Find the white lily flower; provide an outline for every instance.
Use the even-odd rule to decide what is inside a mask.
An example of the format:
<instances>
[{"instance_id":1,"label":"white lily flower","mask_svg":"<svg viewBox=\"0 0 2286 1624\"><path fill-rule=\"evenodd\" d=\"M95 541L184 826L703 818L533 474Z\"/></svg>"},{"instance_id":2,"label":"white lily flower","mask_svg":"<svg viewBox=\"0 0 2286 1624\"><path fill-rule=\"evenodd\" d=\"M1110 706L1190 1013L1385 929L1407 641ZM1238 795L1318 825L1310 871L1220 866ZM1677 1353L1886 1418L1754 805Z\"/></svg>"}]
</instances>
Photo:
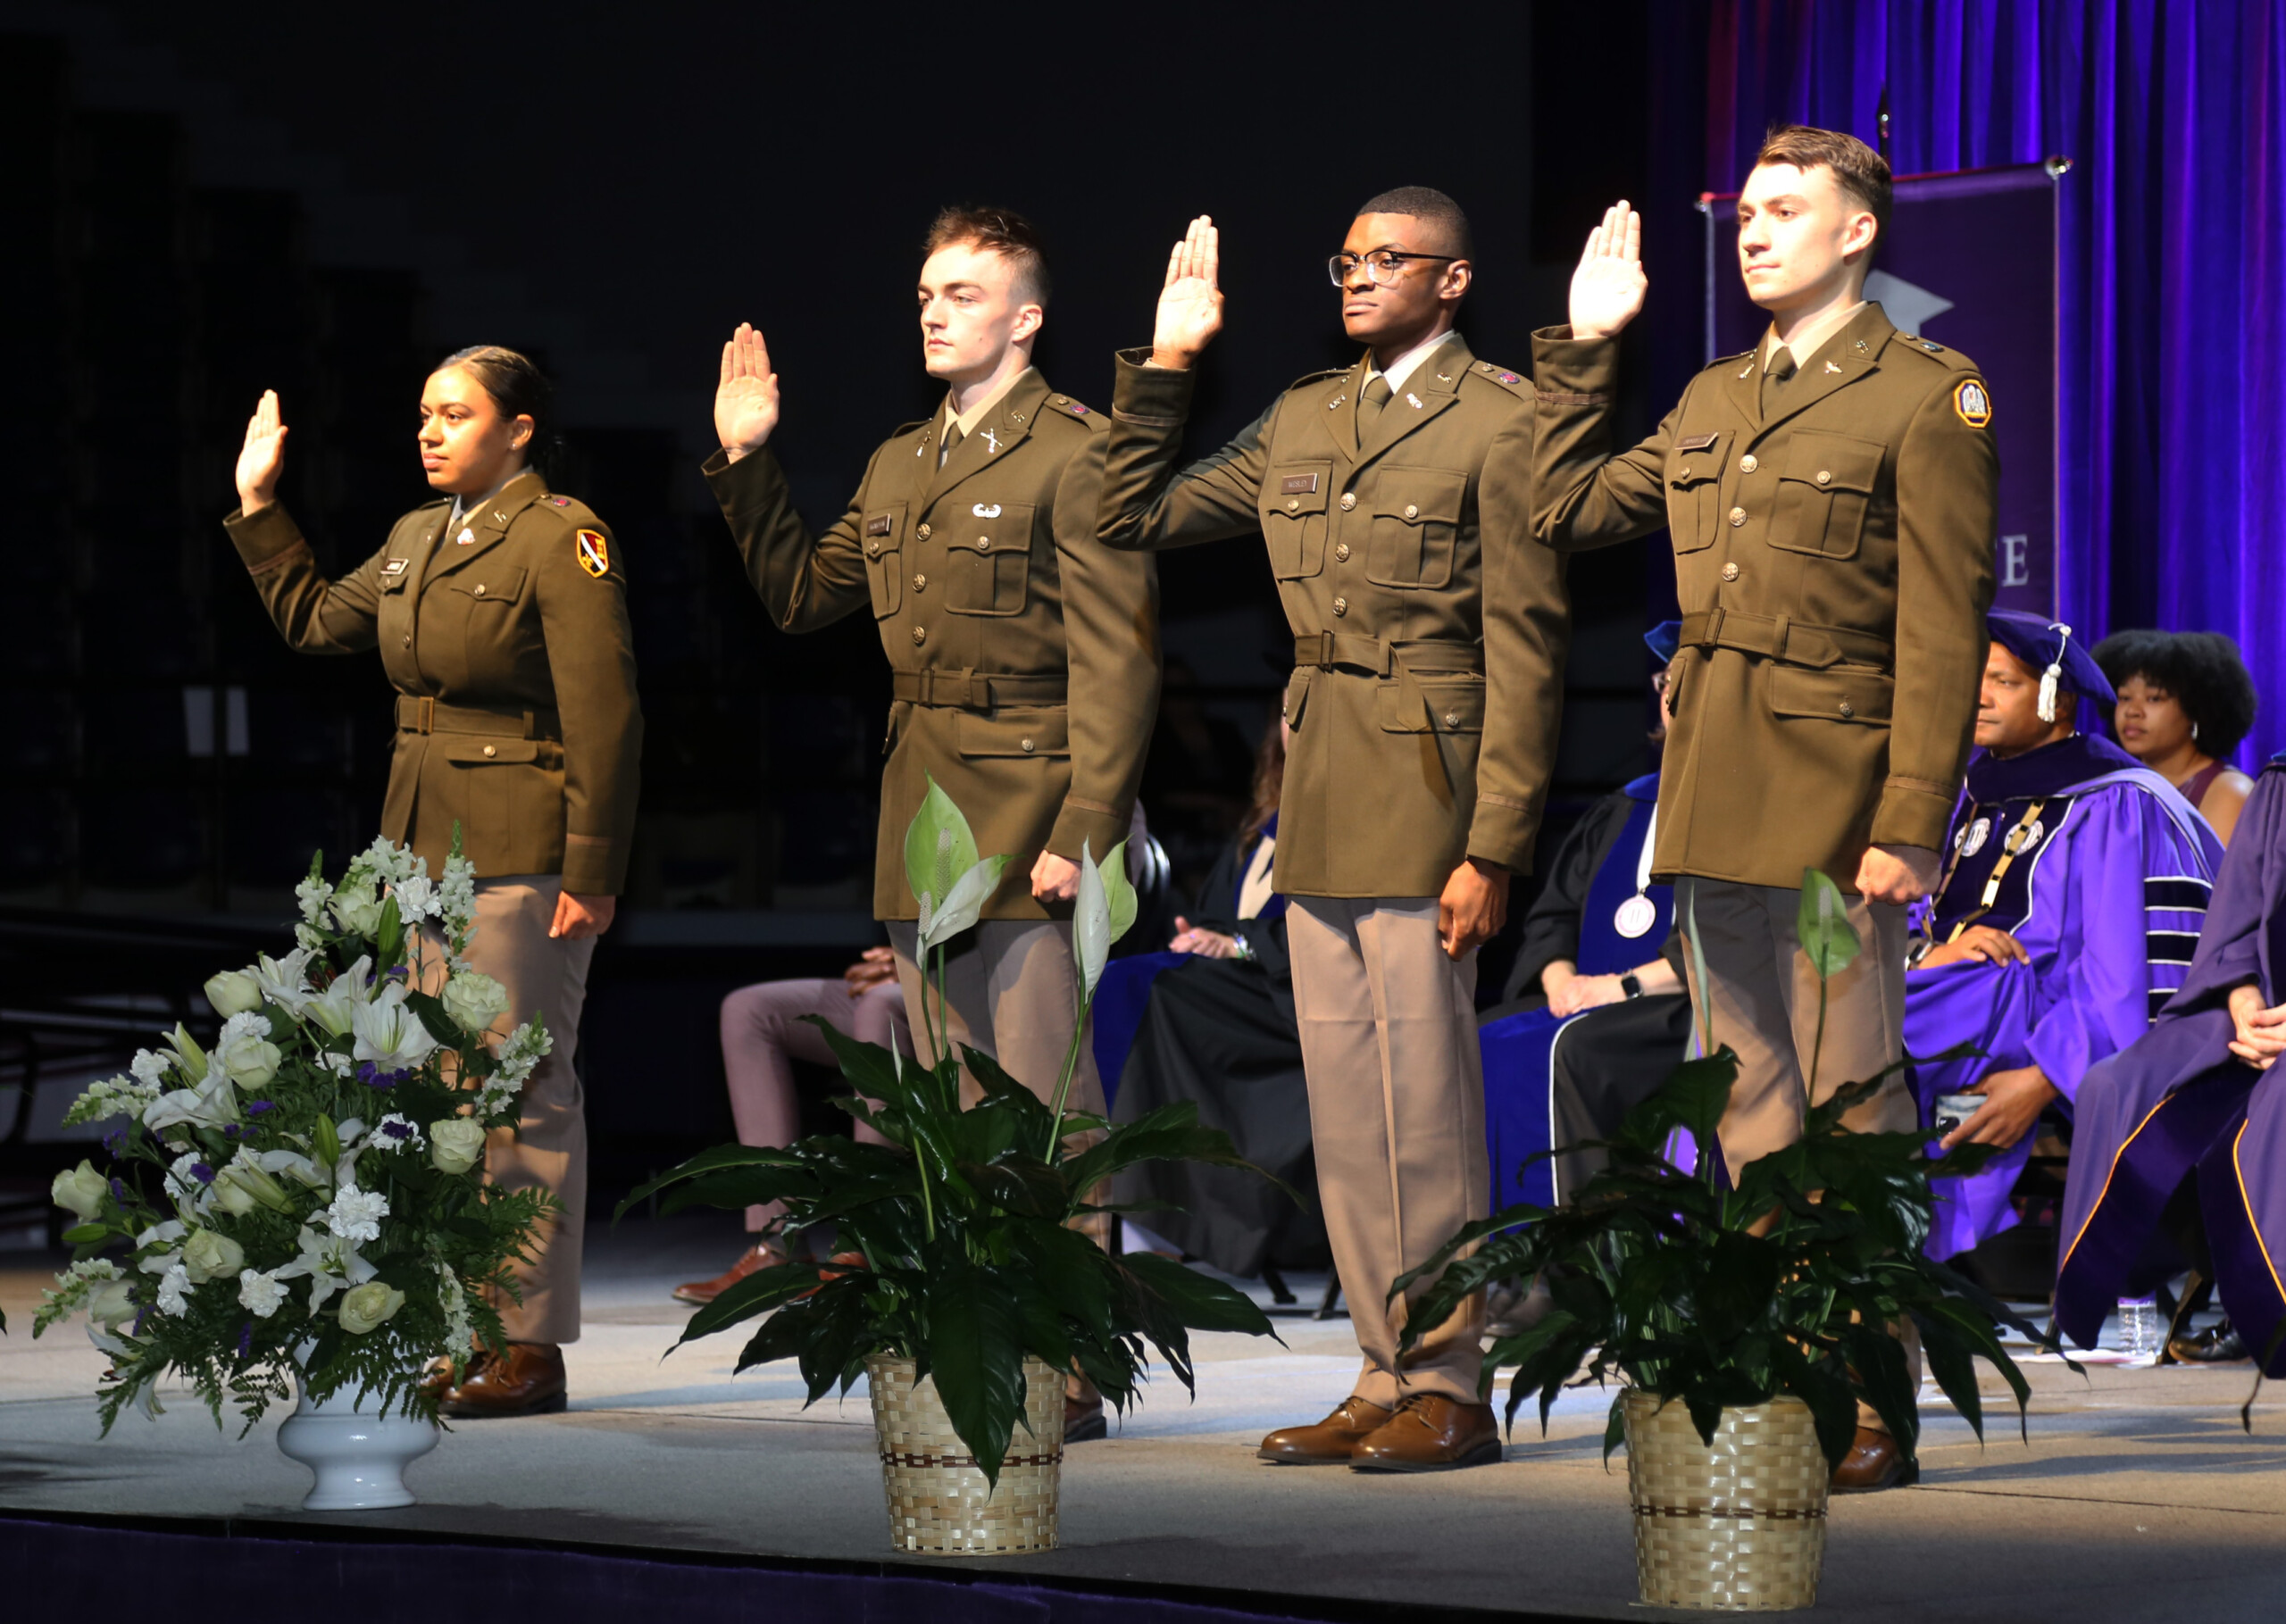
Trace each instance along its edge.
<instances>
[{"instance_id":1,"label":"white lily flower","mask_svg":"<svg viewBox=\"0 0 2286 1624\"><path fill-rule=\"evenodd\" d=\"M362 957L337 977L323 992L309 997L303 1013L334 1037L345 1036L353 1029L355 1012L371 995L372 963L369 955Z\"/></svg>"},{"instance_id":2,"label":"white lily flower","mask_svg":"<svg viewBox=\"0 0 2286 1624\"><path fill-rule=\"evenodd\" d=\"M262 1171L273 1174L285 1171L305 1185L315 1188L325 1187L333 1182L327 1170L310 1156L287 1149L280 1148L257 1153L254 1158L254 1163Z\"/></svg>"},{"instance_id":3,"label":"white lily flower","mask_svg":"<svg viewBox=\"0 0 2286 1624\"><path fill-rule=\"evenodd\" d=\"M250 970L265 998L293 1013L299 1014L311 997L306 983L307 966L314 955L311 947L299 946L281 960L273 960L266 954L258 955L257 963Z\"/></svg>"},{"instance_id":4,"label":"white lily flower","mask_svg":"<svg viewBox=\"0 0 2286 1624\"><path fill-rule=\"evenodd\" d=\"M272 1279L308 1277L313 1281L308 1308L313 1314L337 1291L371 1280L378 1271L374 1266L360 1256L350 1241L321 1234L305 1225L298 1231L299 1257L271 1272Z\"/></svg>"},{"instance_id":5,"label":"white lily flower","mask_svg":"<svg viewBox=\"0 0 2286 1624\"><path fill-rule=\"evenodd\" d=\"M379 1073L401 1072L414 1070L439 1045L415 1012L405 1004L406 990L402 983L391 981L383 986L370 1002L357 1005L352 1012L355 1039L353 1056L358 1061L371 1062Z\"/></svg>"},{"instance_id":6,"label":"white lily flower","mask_svg":"<svg viewBox=\"0 0 2286 1624\"><path fill-rule=\"evenodd\" d=\"M220 1128L232 1125L240 1120L235 1083L218 1058L211 1062L205 1079L194 1088L175 1090L163 1095L144 1112L143 1126L154 1132L179 1123Z\"/></svg>"}]
</instances>

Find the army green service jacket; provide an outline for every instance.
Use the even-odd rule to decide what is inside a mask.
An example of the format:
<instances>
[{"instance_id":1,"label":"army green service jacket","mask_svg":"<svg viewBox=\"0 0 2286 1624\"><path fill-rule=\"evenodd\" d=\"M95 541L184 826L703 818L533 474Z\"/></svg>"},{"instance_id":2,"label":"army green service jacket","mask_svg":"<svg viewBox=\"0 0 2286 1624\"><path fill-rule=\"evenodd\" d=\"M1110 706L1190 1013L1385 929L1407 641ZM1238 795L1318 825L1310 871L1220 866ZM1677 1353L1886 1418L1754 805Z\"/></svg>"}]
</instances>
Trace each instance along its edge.
<instances>
[{"instance_id":1,"label":"army green service jacket","mask_svg":"<svg viewBox=\"0 0 2286 1624\"><path fill-rule=\"evenodd\" d=\"M1094 533L1105 435L1103 418L1027 371L939 467L942 413L901 429L875 452L844 516L814 537L794 509L782 470L767 446L733 462L719 450L705 469L756 590L772 620L788 632L810 632L865 608L874 615L894 676L874 876L877 918L912 920L919 913L902 859L905 833L933 777L969 819L980 854L1014 856L983 918L1039 920L1050 912L1030 895L1030 869L1043 849L1077 862L1084 845L1100 859L1126 837L1156 712L1159 679L1156 567L1099 546Z\"/></svg>"},{"instance_id":2,"label":"army green service jacket","mask_svg":"<svg viewBox=\"0 0 2286 1624\"><path fill-rule=\"evenodd\" d=\"M1281 893L1341 897L1437 896L1465 856L1528 871L1554 757L1570 621L1560 560L1531 541L1531 388L1514 373L1475 359L1456 334L1416 366L1362 438L1356 405L1368 362L1302 379L1222 449L1184 468L1178 462L1195 372L1146 367L1147 350L1120 357L1103 498L1102 538L1114 548L1160 550L1261 532L1295 639L1297 662L1285 704L1291 729L1273 872Z\"/></svg>"},{"instance_id":3,"label":"army green service jacket","mask_svg":"<svg viewBox=\"0 0 2286 1624\"><path fill-rule=\"evenodd\" d=\"M1993 595L1998 468L1988 385L1965 355L1899 332L1870 304L1811 356L1762 415L1759 351L1717 361L1696 377L1651 437L1614 456L1609 418L1618 377L1615 343L1572 339L1568 327L1536 334L1538 536L1560 550L1612 545L1667 526L1674 548L1685 657L1661 782L1655 870L1791 889L1813 866L1850 890L1869 843L1939 848L1962 779L1989 639L1984 618Z\"/></svg>"},{"instance_id":4,"label":"army green service jacket","mask_svg":"<svg viewBox=\"0 0 2286 1624\"><path fill-rule=\"evenodd\" d=\"M445 536L451 501L430 503L400 519L380 551L339 580L326 580L282 504L224 521L265 604L289 645L304 654L346 654L377 647L398 696L396 737L380 827L391 839L408 845L440 879L456 821L479 877L560 873L566 891L613 895L622 889L636 814L642 729L623 577L608 529L583 504L548 492L539 474L527 471L464 517L460 529Z\"/></svg>"}]
</instances>

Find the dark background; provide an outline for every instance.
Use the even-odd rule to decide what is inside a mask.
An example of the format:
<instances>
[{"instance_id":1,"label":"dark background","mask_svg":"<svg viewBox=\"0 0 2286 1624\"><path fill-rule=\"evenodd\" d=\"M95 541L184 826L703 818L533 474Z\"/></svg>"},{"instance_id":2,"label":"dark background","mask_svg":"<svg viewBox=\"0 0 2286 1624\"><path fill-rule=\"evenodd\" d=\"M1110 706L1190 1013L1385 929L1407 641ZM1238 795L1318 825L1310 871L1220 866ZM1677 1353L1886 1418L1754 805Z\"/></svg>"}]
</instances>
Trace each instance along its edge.
<instances>
[{"instance_id":1,"label":"dark background","mask_svg":"<svg viewBox=\"0 0 2286 1624\"><path fill-rule=\"evenodd\" d=\"M565 4L450 11L252 3L217 11L0 2L0 205L13 378L2 432L14 504L4 650L13 724L0 734L0 969L96 1047L147 1028L251 937L270 943L314 849L338 857L371 836L391 718L378 661L288 655L221 533L238 439L260 388L279 387L293 430L285 497L333 570L353 565L426 493L411 440L420 380L442 354L476 341L528 348L554 373L578 469L566 481L613 526L629 577L648 729L640 836L622 922L597 955L588 1021L589 1090L604 1187L728 1128L712 1014L723 990L764 975L831 972L864 942L884 668L865 617L798 641L767 628L700 481L718 345L741 318L764 329L787 393L777 448L813 524L835 517L875 443L941 399L917 365L909 292L930 215L955 199L1016 207L1047 232L1056 287L1038 362L1060 389L1106 404L1114 348L1146 341L1168 245L1197 212L1222 224L1229 326L1208 361L1191 449L1208 451L1299 373L1350 360L1322 265L1360 200L1393 184L1437 185L1473 215L1480 278L1462 324L1479 355L1526 371L1531 329L1560 320L1570 261L1606 201L1645 200L1655 306L1639 336L1626 429L1697 367L1698 86L1651 37L1692 24L1699 5L1289 6L1184 12ZM1574 564L1575 638L1550 840L1589 800L1647 768L1644 629L1672 600L1657 542ZM1162 558L1168 646L1222 738L1250 745L1274 708L1286 632L1260 547L1237 542ZM9 1079L40 1085L14 1136L58 1112L78 1080L54 1026L0 1025Z\"/></svg>"}]
</instances>

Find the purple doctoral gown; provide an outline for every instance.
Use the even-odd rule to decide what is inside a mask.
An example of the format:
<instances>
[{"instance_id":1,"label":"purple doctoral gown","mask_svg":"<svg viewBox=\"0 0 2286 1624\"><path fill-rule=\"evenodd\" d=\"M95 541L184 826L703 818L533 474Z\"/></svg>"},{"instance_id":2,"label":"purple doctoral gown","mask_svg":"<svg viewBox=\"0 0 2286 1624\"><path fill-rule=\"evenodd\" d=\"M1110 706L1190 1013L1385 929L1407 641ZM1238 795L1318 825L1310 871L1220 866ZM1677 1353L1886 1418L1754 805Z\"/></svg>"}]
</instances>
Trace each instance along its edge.
<instances>
[{"instance_id":1,"label":"purple doctoral gown","mask_svg":"<svg viewBox=\"0 0 2286 1624\"><path fill-rule=\"evenodd\" d=\"M2057 1325L2080 1345L2090 1348L2118 1298L2148 1290L2155 1282L2130 1278L2167 1201L2194 1167L2221 1298L2245 1341L2259 1356L2286 1316L2280 1265L2286 1262L2286 1066L2257 1072L2227 1053L2235 1028L2227 1008L2229 994L2240 985L2257 986L2266 1007L2278 1005L2286 972L2286 755L2267 763L2241 813L2187 979L2144 1037L2092 1070L2081 1085L2062 1226L2056 1304ZM2268 1367L2271 1376L2286 1375L2286 1352Z\"/></svg>"},{"instance_id":2,"label":"purple doctoral gown","mask_svg":"<svg viewBox=\"0 0 2286 1624\"><path fill-rule=\"evenodd\" d=\"M2030 954L2030 963L1961 961L1907 973L1904 1037L1908 1055L1931 1056L1966 1043L1979 1052L1942 1064L1917 1064L1914 1077L1925 1122L1938 1095L1964 1090L1993 1071L2036 1064L2059 1089L2069 1111L2090 1066L2142 1037L2157 1011L2184 979L2223 851L2208 826L2169 785L2106 740L2076 736L2006 760L1981 754L1972 761L1950 833L1949 868L1924 928L1940 944L1965 924L1982 923L2009 932ZM1936 1180L1936 1217L1927 1251L1939 1259L1966 1250L2018 1221L2009 1196L2032 1150L2030 1135L1974 1176Z\"/></svg>"}]
</instances>

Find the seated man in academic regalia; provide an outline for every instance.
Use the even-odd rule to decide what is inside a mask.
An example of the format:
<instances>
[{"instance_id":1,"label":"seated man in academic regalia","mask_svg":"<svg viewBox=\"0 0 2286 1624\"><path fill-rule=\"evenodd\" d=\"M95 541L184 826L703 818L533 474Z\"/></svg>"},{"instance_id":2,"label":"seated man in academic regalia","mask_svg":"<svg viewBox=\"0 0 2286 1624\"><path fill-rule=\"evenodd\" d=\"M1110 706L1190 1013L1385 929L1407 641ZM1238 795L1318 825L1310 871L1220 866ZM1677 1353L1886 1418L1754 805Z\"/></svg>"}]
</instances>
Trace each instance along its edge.
<instances>
[{"instance_id":1,"label":"seated man in academic regalia","mask_svg":"<svg viewBox=\"0 0 2286 1624\"><path fill-rule=\"evenodd\" d=\"M2057 1324L2078 1345L2090 1348L2119 1299L2149 1293L2177 1261L2165 1245L2154 1245L2176 1194L2192 1180L2215 1282L2228 1319L2201 1350L2186 1354L2179 1337L2168 1345L2178 1358L2254 1354L2273 1378L2286 1373L2286 1076L2275 1064L2286 1049L2286 755L2266 763L2241 812L2186 979L2141 1039L2090 1071L2079 1092L2073 1160L2065 1200L2056 1305Z\"/></svg>"},{"instance_id":2,"label":"seated man in academic regalia","mask_svg":"<svg viewBox=\"0 0 2286 1624\"><path fill-rule=\"evenodd\" d=\"M1965 1114L1941 1144L1981 1143L2007 1148L1974 1176L1938 1180L1936 1221L1927 1250L1940 1259L1965 1251L2018 1221L2010 1199L2043 1111L2054 1103L2071 1115L2090 1067L2143 1037L2161 1004L2182 984L2223 850L2209 828L2170 785L2106 739L2075 731L2080 700L2108 708L2115 695L2102 671L2066 629L2020 612L1995 612L1965 787L1951 825L1949 865L1914 938L1903 1023L1907 1054L1930 1057L1966 1044L1976 1053L1915 1069L1923 1121L1935 1121L1940 1099L1954 1095L1949 1115ZM2074 1138L2074 1178L2085 1146Z\"/></svg>"},{"instance_id":3,"label":"seated man in academic regalia","mask_svg":"<svg viewBox=\"0 0 2286 1624\"><path fill-rule=\"evenodd\" d=\"M1659 779L1655 773L1632 781L1589 810L1558 848L1544 887L1524 919L1518 952L1502 1004L1486 1013L1480 1029L1495 1209L1523 1200L1554 1206L1604 1165L1601 1153L1577 1152L1523 1165L1532 1155L1614 1135L1632 1106L1653 1093L1684 1057L1690 1029L1671 886L1652 883L1650 872ZM1670 620L1647 635L1645 642L1664 667L1675 658L1681 625ZM1672 720L1664 668L1658 681L1663 724Z\"/></svg>"}]
</instances>

